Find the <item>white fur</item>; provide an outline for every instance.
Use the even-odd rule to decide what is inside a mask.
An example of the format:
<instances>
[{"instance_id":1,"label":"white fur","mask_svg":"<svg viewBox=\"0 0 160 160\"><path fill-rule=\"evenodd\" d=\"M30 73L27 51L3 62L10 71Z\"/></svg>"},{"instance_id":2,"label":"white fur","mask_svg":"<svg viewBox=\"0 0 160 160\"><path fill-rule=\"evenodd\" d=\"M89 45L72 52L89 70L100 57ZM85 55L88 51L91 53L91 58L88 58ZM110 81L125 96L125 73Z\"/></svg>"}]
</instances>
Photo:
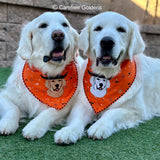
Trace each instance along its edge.
<instances>
[{"instance_id":1,"label":"white fur","mask_svg":"<svg viewBox=\"0 0 160 160\"><path fill-rule=\"evenodd\" d=\"M111 87L110 86L110 84L109 80L108 80L105 78L101 78L93 76L92 76L90 80L90 82L92 85L90 89L91 93L96 97L104 97L107 92L107 88ZM101 83L103 85L101 90L98 89L100 86Z\"/></svg>"},{"instance_id":2,"label":"white fur","mask_svg":"<svg viewBox=\"0 0 160 160\"><path fill-rule=\"evenodd\" d=\"M160 116L160 105L159 107L160 99L160 60L148 57L143 54L144 48L144 43L136 25L125 17L117 13L111 12L105 12L94 17L86 21L86 27L82 31L80 38L80 48L84 49L84 53L86 53L93 63L92 70L97 73L103 74L108 77L116 75L119 71L121 62L125 59L132 59L132 56L136 62L137 75L133 84L129 90L118 100L114 103L107 109L96 116L85 95L84 90L79 93L79 98L78 105L74 106L69 117L67 127L60 129L55 135L55 141L57 142L74 143L81 138L84 133L84 129L86 125L92 122L97 117L99 117L95 123L91 125L87 132L88 137L95 139L106 139L115 132L119 131L121 129L126 129L137 126L141 122L143 122L152 118L155 116ZM95 61L96 57L100 54L99 43L100 39L106 35L110 35L115 41L114 56L118 57L121 51L123 51L118 63L116 66L111 65L107 67L103 67L102 65L96 66ZM126 31L125 33L117 32L117 27L121 26L125 27ZM104 28L99 32L94 32L94 27L98 25L102 26ZM83 74L87 64L87 59L82 66L83 66Z\"/></svg>"},{"instance_id":3,"label":"white fur","mask_svg":"<svg viewBox=\"0 0 160 160\"><path fill-rule=\"evenodd\" d=\"M23 135L25 138L33 140L33 139L42 137L53 125L61 122L67 115L71 108L75 103L74 99L78 91L78 89L74 96L63 109L59 111L44 104L37 100L27 89L22 81L22 70L26 59L32 67L33 66L40 70L45 74L53 76L61 73L66 65L73 59L77 49L78 37L78 33L72 28L67 20L61 13L55 12L46 12L27 24L22 31L18 50L17 51L18 54L15 60L12 74L9 77L4 89L0 92L0 117L1 115L0 124L0 133L6 135L14 133L17 129L19 125L19 121L21 117L35 118L27 124L23 130ZM53 40L51 36L53 31L60 30L65 34L64 45L66 49L69 46L66 57L66 61L62 61L61 63L56 63L50 61L46 63L43 62L43 56L48 55L53 49L54 45ZM42 23L46 23L49 25L45 28L38 28ZM64 27L62 24L63 22L67 23L69 27Z\"/></svg>"}]
</instances>

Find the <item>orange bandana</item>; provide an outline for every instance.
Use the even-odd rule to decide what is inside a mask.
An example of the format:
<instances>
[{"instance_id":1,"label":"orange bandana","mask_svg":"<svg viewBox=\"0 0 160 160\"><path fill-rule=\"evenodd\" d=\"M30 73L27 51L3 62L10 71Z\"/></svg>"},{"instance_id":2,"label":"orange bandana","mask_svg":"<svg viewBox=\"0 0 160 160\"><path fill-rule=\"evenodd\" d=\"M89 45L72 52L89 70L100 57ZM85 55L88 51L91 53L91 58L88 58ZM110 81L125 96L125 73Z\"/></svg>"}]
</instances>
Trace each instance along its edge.
<instances>
[{"instance_id":1,"label":"orange bandana","mask_svg":"<svg viewBox=\"0 0 160 160\"><path fill-rule=\"evenodd\" d=\"M68 65L65 68L61 75L59 75L55 78L56 77L46 77L46 75L43 75L42 72L41 72L33 67L34 68L30 68L29 64L26 62L23 69L22 76L23 81L28 90L32 93L32 95L38 99L41 102L45 104L58 110L62 109L68 102L71 99L75 92L77 88L78 82L78 75L77 68L74 62L72 62Z\"/></svg>"},{"instance_id":2,"label":"orange bandana","mask_svg":"<svg viewBox=\"0 0 160 160\"><path fill-rule=\"evenodd\" d=\"M109 80L102 76L98 77L91 75L92 74L90 70L91 62L90 60L89 60L84 76L83 82L84 88L85 93L87 98L89 102L96 114L104 110L108 107L110 106L120 98L126 93L133 83L135 79L136 75L136 65L135 61L131 62L130 60L125 60L121 65L121 69L117 76L114 77Z\"/></svg>"}]
</instances>

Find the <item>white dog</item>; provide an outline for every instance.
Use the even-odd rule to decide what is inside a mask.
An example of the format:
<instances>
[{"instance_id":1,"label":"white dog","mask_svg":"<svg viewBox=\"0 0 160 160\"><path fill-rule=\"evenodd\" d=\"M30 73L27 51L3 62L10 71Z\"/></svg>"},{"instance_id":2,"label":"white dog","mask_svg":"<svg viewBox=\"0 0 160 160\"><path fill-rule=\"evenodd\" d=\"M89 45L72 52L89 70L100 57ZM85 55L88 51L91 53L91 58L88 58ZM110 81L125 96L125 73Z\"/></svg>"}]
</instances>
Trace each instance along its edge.
<instances>
[{"instance_id":1,"label":"white dog","mask_svg":"<svg viewBox=\"0 0 160 160\"><path fill-rule=\"evenodd\" d=\"M46 12L27 24L23 29L20 40L19 47L17 51L18 54L14 63L13 71L0 95L0 134L5 135L13 134L18 129L20 117L36 117L29 122L23 130L23 136L27 139L31 140L42 137L53 125L61 122L66 116L75 102L75 97L79 86L78 83L78 76L77 69L78 69L73 60L77 49L78 49L78 34L71 26L67 19L61 13L55 12ZM45 84L52 84L56 82L55 86ZM61 81L65 82L61 88ZM62 91L59 94L60 87Z\"/></svg>"},{"instance_id":2,"label":"white dog","mask_svg":"<svg viewBox=\"0 0 160 160\"><path fill-rule=\"evenodd\" d=\"M80 47L88 57L91 62L85 65L86 70L84 73L83 83L82 85L84 89L79 93L79 100L72 110L68 120L68 125L60 130L55 135L55 143L74 143L81 138L84 133L85 126L93 121L96 116L98 118L96 122L90 126L87 132L89 138L98 139L105 139L121 129L126 129L137 126L141 122L148 120L156 116L160 116L160 60L148 57L143 54L145 46L136 24L120 14L112 12L105 12L94 17L86 21L86 27L82 30L79 43ZM88 70L95 74L102 75L110 79L110 86L107 90L107 94L101 98L94 97L90 91L90 86Z\"/></svg>"},{"instance_id":3,"label":"white dog","mask_svg":"<svg viewBox=\"0 0 160 160\"><path fill-rule=\"evenodd\" d=\"M103 97L105 96L107 92L107 88L111 87L110 86L110 84L109 80L105 79L107 78L96 76L92 76L90 80L90 82L92 85L90 88L91 93L96 97Z\"/></svg>"}]
</instances>

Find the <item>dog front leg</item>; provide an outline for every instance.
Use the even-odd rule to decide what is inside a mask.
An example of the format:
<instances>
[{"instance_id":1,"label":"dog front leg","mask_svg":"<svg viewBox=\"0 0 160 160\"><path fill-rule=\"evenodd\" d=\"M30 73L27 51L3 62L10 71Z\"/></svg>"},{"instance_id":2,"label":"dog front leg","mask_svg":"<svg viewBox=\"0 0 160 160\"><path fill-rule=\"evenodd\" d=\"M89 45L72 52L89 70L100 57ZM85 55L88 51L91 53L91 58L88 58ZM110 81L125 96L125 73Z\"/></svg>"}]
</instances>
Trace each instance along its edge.
<instances>
[{"instance_id":1,"label":"dog front leg","mask_svg":"<svg viewBox=\"0 0 160 160\"><path fill-rule=\"evenodd\" d=\"M0 96L0 118L1 116L0 123L0 134L3 135L7 135L15 133L17 129L19 126L20 112L17 106L11 101L7 97L3 96Z\"/></svg>"},{"instance_id":2,"label":"dog front leg","mask_svg":"<svg viewBox=\"0 0 160 160\"><path fill-rule=\"evenodd\" d=\"M103 113L103 114L100 119L95 122L88 130L87 133L88 133L88 137L94 139L105 139L107 138L115 132L119 131L120 129L124 129L131 128L136 126L141 122L140 117L138 113L138 111L135 111L131 109L120 108L116 108L114 109L110 109Z\"/></svg>"},{"instance_id":3,"label":"dog front leg","mask_svg":"<svg viewBox=\"0 0 160 160\"><path fill-rule=\"evenodd\" d=\"M23 137L29 140L32 140L43 137L48 130L54 125L55 121L57 121L61 119L63 119L61 118L66 116L64 115L68 112L60 111L59 111L53 108L49 108L43 111L36 117L28 123L25 127L22 132L23 132Z\"/></svg>"},{"instance_id":4,"label":"dog front leg","mask_svg":"<svg viewBox=\"0 0 160 160\"><path fill-rule=\"evenodd\" d=\"M56 132L54 136L55 142L56 143L60 145L68 145L76 143L78 139L81 139L84 134L84 129L87 124L90 123L94 114L93 110L89 107L84 104L83 105L80 101L79 103L75 103L77 104L73 107L71 112L68 118L68 122L66 127L64 127L60 130Z\"/></svg>"}]
</instances>

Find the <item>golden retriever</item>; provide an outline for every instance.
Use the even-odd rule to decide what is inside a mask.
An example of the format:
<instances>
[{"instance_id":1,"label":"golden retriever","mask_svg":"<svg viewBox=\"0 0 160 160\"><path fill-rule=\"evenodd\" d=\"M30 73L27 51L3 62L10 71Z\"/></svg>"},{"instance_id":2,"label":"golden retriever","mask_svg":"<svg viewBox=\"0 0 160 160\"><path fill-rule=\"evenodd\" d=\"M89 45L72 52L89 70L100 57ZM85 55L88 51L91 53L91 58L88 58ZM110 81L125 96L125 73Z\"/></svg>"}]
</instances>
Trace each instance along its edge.
<instances>
[{"instance_id":1,"label":"golden retriever","mask_svg":"<svg viewBox=\"0 0 160 160\"><path fill-rule=\"evenodd\" d=\"M75 78L77 73L78 67L73 60L74 60L75 55L78 48L78 38L79 36L75 29L73 29L68 21L63 14L56 12L46 12L27 24L25 26L22 31L19 44L19 47L17 51L18 54L15 60L13 69L12 73L8 79L4 89L1 90L0 95L0 135L6 135L13 134L17 130L19 123L20 118L26 117L33 118L25 127L23 130L23 135L26 139L33 140L37 138L41 138L53 125L59 123L66 117L69 112L71 108L75 103L75 98L79 87L77 78L75 83L68 81L71 77L71 72L75 72ZM62 84L57 84L57 90L52 88L54 82L48 83L53 79L58 79L64 83ZM69 87L67 85L70 83L75 84L72 94L66 99L66 95L69 96L68 92L71 92ZM64 85L66 90L69 89L64 97L63 95ZM66 81L59 77L64 75L66 75L67 80ZM60 85L62 85L61 93L58 93ZM32 86L33 87L37 88L32 90ZM67 71L64 70L68 67ZM65 97L65 100L62 99ZM61 105L61 108L58 106ZM72 65L70 64L72 61ZM55 96L55 92L57 92Z\"/></svg>"},{"instance_id":2,"label":"golden retriever","mask_svg":"<svg viewBox=\"0 0 160 160\"><path fill-rule=\"evenodd\" d=\"M58 131L55 135L55 142L58 143L68 143L66 144L74 143L84 135L84 129L86 125L94 121L87 131L88 137L94 139L105 139L121 129L126 129L134 127L140 123L150 119L156 116L160 116L160 60L148 57L143 54L145 47L145 45L138 28L136 24L125 17L124 16L114 12L105 12L91 18L86 21L86 27L81 31L79 45L80 47L88 58L82 66L84 71L83 82L81 85L82 89L79 95L79 99L76 106L73 107L69 117L67 126ZM108 86L106 94L98 98L98 92L94 95L91 90L92 85L89 81L94 77L102 77L109 81L110 81L110 86Z\"/></svg>"}]
</instances>

